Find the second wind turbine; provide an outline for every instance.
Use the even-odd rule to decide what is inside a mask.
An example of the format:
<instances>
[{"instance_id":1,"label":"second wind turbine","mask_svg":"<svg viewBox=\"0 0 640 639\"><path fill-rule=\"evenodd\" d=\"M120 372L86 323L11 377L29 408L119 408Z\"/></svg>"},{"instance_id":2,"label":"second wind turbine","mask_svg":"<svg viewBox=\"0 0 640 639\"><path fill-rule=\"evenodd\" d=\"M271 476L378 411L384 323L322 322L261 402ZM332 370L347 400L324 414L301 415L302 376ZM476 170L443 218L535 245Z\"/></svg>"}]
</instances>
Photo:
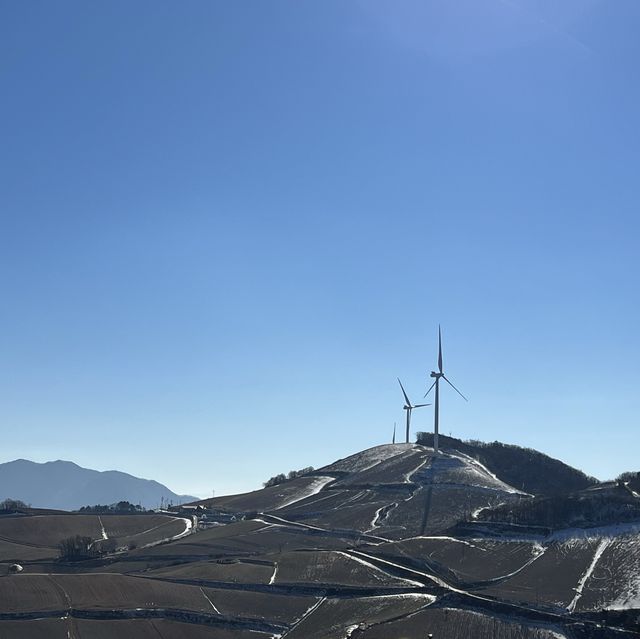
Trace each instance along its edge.
<instances>
[{"instance_id":1,"label":"second wind turbine","mask_svg":"<svg viewBox=\"0 0 640 639\"><path fill-rule=\"evenodd\" d=\"M399 378L398 379L405 400L405 404L403 408L406 412L406 443L409 443L409 437L410 427L412 409L431 405L429 404L424 404L412 405L402 384Z\"/></svg>"}]
</instances>

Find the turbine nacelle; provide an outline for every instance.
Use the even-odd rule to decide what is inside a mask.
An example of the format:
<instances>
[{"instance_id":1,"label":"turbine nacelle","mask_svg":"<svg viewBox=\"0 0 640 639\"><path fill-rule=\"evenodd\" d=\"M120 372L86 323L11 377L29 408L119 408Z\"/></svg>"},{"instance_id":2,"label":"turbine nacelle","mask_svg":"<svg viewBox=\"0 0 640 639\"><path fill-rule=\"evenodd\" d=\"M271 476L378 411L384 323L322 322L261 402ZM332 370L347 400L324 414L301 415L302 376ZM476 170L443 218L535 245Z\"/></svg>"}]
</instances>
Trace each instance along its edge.
<instances>
[{"instance_id":1,"label":"turbine nacelle","mask_svg":"<svg viewBox=\"0 0 640 639\"><path fill-rule=\"evenodd\" d=\"M400 385L405 402L403 408L406 412L406 443L409 443L409 435L411 415L413 409L428 406L431 404L421 404L413 405L410 400L399 378L398 379L399 385Z\"/></svg>"}]
</instances>

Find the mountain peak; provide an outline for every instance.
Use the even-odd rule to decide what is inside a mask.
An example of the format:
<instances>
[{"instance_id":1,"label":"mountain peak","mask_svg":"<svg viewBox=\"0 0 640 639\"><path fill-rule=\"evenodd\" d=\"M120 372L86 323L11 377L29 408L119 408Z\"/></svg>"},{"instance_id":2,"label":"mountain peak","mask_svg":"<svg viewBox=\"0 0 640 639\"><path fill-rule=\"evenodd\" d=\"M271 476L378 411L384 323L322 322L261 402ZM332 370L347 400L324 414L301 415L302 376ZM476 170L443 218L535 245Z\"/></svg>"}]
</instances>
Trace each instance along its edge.
<instances>
[{"instance_id":1,"label":"mountain peak","mask_svg":"<svg viewBox=\"0 0 640 639\"><path fill-rule=\"evenodd\" d=\"M23 459L0 464L0 499L11 498L23 501L36 507L66 510L74 510L86 505L107 504L125 501L148 508L158 507L161 501L179 503L194 501L195 497L188 495L178 495L165 486L153 480L142 479L119 471L99 471L82 467L74 462L60 459L41 463Z\"/></svg>"}]
</instances>

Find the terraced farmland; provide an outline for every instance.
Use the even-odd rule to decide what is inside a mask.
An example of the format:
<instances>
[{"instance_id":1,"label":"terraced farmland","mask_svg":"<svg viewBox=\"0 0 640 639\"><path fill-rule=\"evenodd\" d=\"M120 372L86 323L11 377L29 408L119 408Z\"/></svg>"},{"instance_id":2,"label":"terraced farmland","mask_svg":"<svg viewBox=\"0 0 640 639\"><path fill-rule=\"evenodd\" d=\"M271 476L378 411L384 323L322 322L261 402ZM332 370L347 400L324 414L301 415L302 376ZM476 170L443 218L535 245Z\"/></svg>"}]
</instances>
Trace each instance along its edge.
<instances>
[{"instance_id":1,"label":"terraced farmland","mask_svg":"<svg viewBox=\"0 0 640 639\"><path fill-rule=\"evenodd\" d=\"M9 560L3 564L6 574L0 580L0 637L140 637L245 639L251 637L299 639L423 639L430 631L436 638L563 639L640 637L634 608L640 607L640 525L632 522L613 528L540 532L544 528L503 526L477 520L484 510L500 504L517 507L532 497L502 482L474 460L453 451L435 456L431 448L394 444L371 449L284 484L244 495L205 500L203 508L235 515L235 521L199 530L180 518L163 515L103 516L58 514L0 519L0 557L23 560L24 573L8 574ZM80 562L58 562L53 551L61 535L84 534L96 539L113 538L138 547Z\"/></svg>"}]
</instances>

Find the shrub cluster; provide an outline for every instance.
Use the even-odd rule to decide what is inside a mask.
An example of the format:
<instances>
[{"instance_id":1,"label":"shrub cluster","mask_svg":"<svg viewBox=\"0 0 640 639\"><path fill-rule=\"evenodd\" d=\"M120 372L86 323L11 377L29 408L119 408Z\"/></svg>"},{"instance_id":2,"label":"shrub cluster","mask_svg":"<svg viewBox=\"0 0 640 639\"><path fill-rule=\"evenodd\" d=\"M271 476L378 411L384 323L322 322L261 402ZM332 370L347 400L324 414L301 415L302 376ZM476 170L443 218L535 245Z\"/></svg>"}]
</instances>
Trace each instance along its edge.
<instances>
[{"instance_id":1,"label":"shrub cluster","mask_svg":"<svg viewBox=\"0 0 640 639\"><path fill-rule=\"evenodd\" d=\"M25 509L30 507L24 502L20 500L8 498L0 502L0 511L5 513L14 512Z\"/></svg>"},{"instance_id":2,"label":"shrub cluster","mask_svg":"<svg viewBox=\"0 0 640 639\"><path fill-rule=\"evenodd\" d=\"M146 512L146 509L140 505L134 505L127 501L121 501L116 503L108 505L101 505L99 504L91 506L87 505L80 508L78 512L90 514L107 514L111 513L128 514Z\"/></svg>"},{"instance_id":3,"label":"shrub cluster","mask_svg":"<svg viewBox=\"0 0 640 639\"><path fill-rule=\"evenodd\" d=\"M290 471L287 475L283 474L279 474L269 479L262 484L265 488L277 485L289 480L306 475L315 469L311 466L298 470L294 470Z\"/></svg>"}]
</instances>

